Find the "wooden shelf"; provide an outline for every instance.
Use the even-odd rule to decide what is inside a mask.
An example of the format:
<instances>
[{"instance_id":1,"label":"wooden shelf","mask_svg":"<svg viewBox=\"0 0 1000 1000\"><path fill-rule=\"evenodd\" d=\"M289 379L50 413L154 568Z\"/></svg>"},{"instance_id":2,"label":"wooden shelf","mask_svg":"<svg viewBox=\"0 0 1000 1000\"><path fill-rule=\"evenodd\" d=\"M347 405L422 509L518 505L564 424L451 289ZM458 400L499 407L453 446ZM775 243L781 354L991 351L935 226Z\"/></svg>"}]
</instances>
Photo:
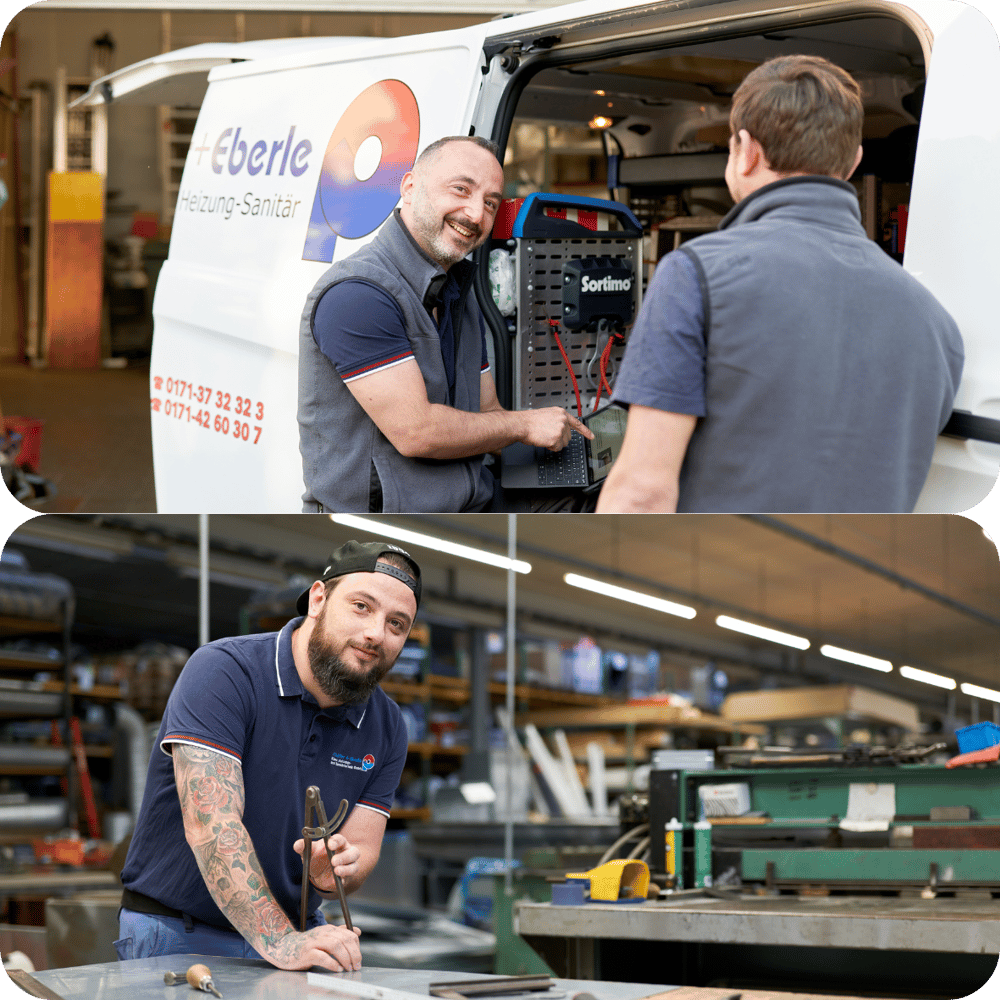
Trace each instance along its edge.
<instances>
[{"instance_id":1,"label":"wooden shelf","mask_svg":"<svg viewBox=\"0 0 1000 1000\"><path fill-rule=\"evenodd\" d=\"M85 690L75 683L71 687L71 695L97 700L108 700L117 701L123 699L119 686L94 684L91 688ZM46 692L61 693L65 690L62 682L54 681L48 681L41 684L41 689Z\"/></svg>"},{"instance_id":2,"label":"wooden shelf","mask_svg":"<svg viewBox=\"0 0 1000 1000\"><path fill-rule=\"evenodd\" d=\"M431 697L437 700L449 701L454 704L464 704L468 702L471 696L471 685L469 681L462 678L431 674L426 679L431 691Z\"/></svg>"},{"instance_id":3,"label":"wooden shelf","mask_svg":"<svg viewBox=\"0 0 1000 1000\"><path fill-rule=\"evenodd\" d=\"M430 686L425 684L386 679L381 680L380 685L384 692L397 702L406 702L421 701L430 697Z\"/></svg>"},{"instance_id":4,"label":"wooden shelf","mask_svg":"<svg viewBox=\"0 0 1000 1000\"><path fill-rule=\"evenodd\" d=\"M698 709L665 705L630 705L619 703L612 703L602 707L592 708L563 708L518 713L515 722L518 727L531 723L540 728L611 728L632 725L660 726L667 728L691 728L730 733L735 732L763 735L767 728L757 724L747 724L705 714Z\"/></svg>"},{"instance_id":5,"label":"wooden shelf","mask_svg":"<svg viewBox=\"0 0 1000 1000\"><path fill-rule=\"evenodd\" d=\"M409 808L397 808L395 807L390 810L390 818L395 819L410 820L429 821L431 817L431 811L429 807Z\"/></svg>"},{"instance_id":6,"label":"wooden shelf","mask_svg":"<svg viewBox=\"0 0 1000 1000\"><path fill-rule=\"evenodd\" d=\"M416 754L424 758L430 758L436 756L444 757L461 758L468 753L468 747L460 745L447 747L431 742L413 742L408 745L408 753Z\"/></svg>"},{"instance_id":7,"label":"wooden shelf","mask_svg":"<svg viewBox=\"0 0 1000 1000\"><path fill-rule=\"evenodd\" d=\"M41 654L7 650L0 649L0 671L11 670L36 672L62 670L63 666L62 659L54 660Z\"/></svg>"},{"instance_id":8,"label":"wooden shelf","mask_svg":"<svg viewBox=\"0 0 1000 1000\"><path fill-rule=\"evenodd\" d=\"M516 684L515 689L515 697L518 701L532 705L549 705L595 707L617 704L616 700L606 696L581 693L562 689L549 688L528 684ZM438 675L429 675L427 681L433 698L460 703L468 702L471 692L471 686L469 680ZM501 699L506 697L506 684L501 681L490 681L489 692L493 699Z\"/></svg>"},{"instance_id":9,"label":"wooden shelf","mask_svg":"<svg viewBox=\"0 0 1000 1000\"><path fill-rule=\"evenodd\" d=\"M911 733L919 732L919 719L916 705L903 699L857 685L828 685L816 687L786 688L740 692L728 695L722 703L721 712L723 716L732 720L771 723L819 718L845 717L870 720L897 726Z\"/></svg>"},{"instance_id":10,"label":"wooden shelf","mask_svg":"<svg viewBox=\"0 0 1000 1000\"><path fill-rule=\"evenodd\" d=\"M604 695L596 695L559 689L541 687L525 684L517 684L515 688L515 698L523 703L542 706L547 705L602 709L606 706L620 706L622 702ZM506 696L506 685L501 682L490 682L490 695Z\"/></svg>"},{"instance_id":11,"label":"wooden shelf","mask_svg":"<svg viewBox=\"0 0 1000 1000\"><path fill-rule=\"evenodd\" d=\"M62 632L63 626L61 621L30 618L15 616L0 615L0 632L5 634L28 633L46 633L53 634Z\"/></svg>"},{"instance_id":12,"label":"wooden shelf","mask_svg":"<svg viewBox=\"0 0 1000 1000\"><path fill-rule=\"evenodd\" d=\"M66 764L50 764L24 765L0 764L0 776L29 776L62 775L66 772ZM86 757L93 759L111 759L113 755L113 747L106 745L90 745L85 747Z\"/></svg>"},{"instance_id":13,"label":"wooden shelf","mask_svg":"<svg viewBox=\"0 0 1000 1000\"><path fill-rule=\"evenodd\" d=\"M383 690L395 700L407 702L429 699L460 705L467 703L471 696L471 685L467 679L431 674L421 683L384 679L381 684ZM515 698L521 703L530 706L591 707L596 708L609 705L621 705L619 701L603 695L594 695L559 689L540 687L528 684L517 684L515 688ZM506 686L503 682L493 681L488 684L492 700L497 701L506 697Z\"/></svg>"}]
</instances>

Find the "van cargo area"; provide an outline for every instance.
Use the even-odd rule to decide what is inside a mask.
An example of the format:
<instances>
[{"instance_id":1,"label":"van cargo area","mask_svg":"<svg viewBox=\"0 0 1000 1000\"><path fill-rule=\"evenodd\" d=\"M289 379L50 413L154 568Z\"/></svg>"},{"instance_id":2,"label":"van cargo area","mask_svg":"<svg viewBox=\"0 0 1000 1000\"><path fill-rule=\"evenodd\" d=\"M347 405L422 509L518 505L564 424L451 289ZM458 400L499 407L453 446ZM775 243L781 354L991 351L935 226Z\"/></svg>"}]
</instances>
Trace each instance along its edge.
<instances>
[{"instance_id":1,"label":"van cargo area","mask_svg":"<svg viewBox=\"0 0 1000 1000\"><path fill-rule=\"evenodd\" d=\"M732 94L745 75L763 61L783 54L804 53L826 57L849 71L861 83L865 105L864 158L851 182L857 187L869 236L900 260L905 246L905 222L926 73L921 43L909 27L895 18L872 16L800 26L800 14L788 26L745 35L613 53L571 61L563 54L540 66L520 92L509 128L505 165L506 179L516 198L540 190L608 197L608 189L634 211L647 234L643 257L649 264L688 236L711 229L733 204L724 181L729 136L728 115Z\"/></svg>"},{"instance_id":2,"label":"van cargo area","mask_svg":"<svg viewBox=\"0 0 1000 1000\"><path fill-rule=\"evenodd\" d=\"M730 132L728 118L732 94L748 72L767 59L790 53L809 53L833 60L853 74L862 86L866 113L863 135L865 155L851 182L857 189L867 235L898 261L903 261L912 175L925 79L924 53L917 35L898 18L867 16L803 26L799 13L784 25L778 18L765 30L735 36L730 29L701 30L699 40L660 45L648 38L614 45L588 46L575 58L561 51L533 56L510 85L505 117L498 121L493 134L506 139L504 164L507 195L519 200L537 191L612 200L629 209L643 226L638 266L643 291L661 257L693 236L713 230L733 205L724 177ZM508 335L496 338L495 349L502 352L512 343L510 391L504 402L517 408L558 404L573 409L576 387L590 394L582 409L590 411L598 387L594 361L609 347L609 380L624 351L624 337L609 346L601 328L565 331L559 344L546 334L549 318L560 310L563 260L602 255L631 256L627 242L615 249L614 232L620 228L612 214L610 232L528 241L507 240L496 226L493 251L507 247L517 258L518 304L506 323ZM533 294L527 297L519 286L528 282ZM494 329L504 326L495 316Z\"/></svg>"}]
</instances>

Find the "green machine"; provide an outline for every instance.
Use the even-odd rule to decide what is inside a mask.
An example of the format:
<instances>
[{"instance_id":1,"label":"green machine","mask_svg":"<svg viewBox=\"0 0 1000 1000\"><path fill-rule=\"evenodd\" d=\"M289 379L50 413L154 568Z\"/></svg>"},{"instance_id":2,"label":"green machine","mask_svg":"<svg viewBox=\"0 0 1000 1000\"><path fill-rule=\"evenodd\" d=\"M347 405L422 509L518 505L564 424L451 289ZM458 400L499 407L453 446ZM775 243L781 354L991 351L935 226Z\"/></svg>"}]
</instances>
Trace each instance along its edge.
<instances>
[{"instance_id":1,"label":"green machine","mask_svg":"<svg viewBox=\"0 0 1000 1000\"><path fill-rule=\"evenodd\" d=\"M842 762L836 766L785 764L706 771L653 771L649 780L650 868L665 873L666 830L675 817L683 827L683 850L676 888L708 887L721 880L759 884L770 889L873 891L914 887L931 894L973 889L1000 894L1000 767L951 767L920 763L888 764ZM704 840L705 818L711 825L711 868L695 861L695 837Z\"/></svg>"}]
</instances>

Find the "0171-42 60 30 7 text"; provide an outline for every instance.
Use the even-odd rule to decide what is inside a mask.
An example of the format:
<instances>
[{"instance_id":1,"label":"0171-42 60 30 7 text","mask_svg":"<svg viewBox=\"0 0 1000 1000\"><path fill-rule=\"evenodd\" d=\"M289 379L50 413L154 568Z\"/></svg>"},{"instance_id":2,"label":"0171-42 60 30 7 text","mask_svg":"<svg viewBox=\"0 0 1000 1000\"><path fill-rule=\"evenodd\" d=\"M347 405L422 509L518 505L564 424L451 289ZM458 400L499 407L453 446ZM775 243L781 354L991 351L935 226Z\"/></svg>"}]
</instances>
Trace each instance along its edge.
<instances>
[{"instance_id":1,"label":"0171-42 60 30 7 text","mask_svg":"<svg viewBox=\"0 0 1000 1000\"><path fill-rule=\"evenodd\" d=\"M205 429L256 445L261 438L262 427L250 421L263 422L264 404L249 397L173 377L152 376L153 391L166 393L166 398L156 395L151 395L151 411L174 419L196 423Z\"/></svg>"}]
</instances>

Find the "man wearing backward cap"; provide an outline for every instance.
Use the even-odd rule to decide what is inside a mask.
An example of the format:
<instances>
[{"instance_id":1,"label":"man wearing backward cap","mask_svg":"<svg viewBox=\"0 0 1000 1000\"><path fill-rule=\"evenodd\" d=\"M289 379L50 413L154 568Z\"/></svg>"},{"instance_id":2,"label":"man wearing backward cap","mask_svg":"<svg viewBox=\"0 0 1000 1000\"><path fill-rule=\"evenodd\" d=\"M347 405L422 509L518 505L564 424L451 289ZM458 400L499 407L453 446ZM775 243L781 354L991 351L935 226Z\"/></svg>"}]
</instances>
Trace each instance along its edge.
<instances>
[{"instance_id":1,"label":"man wearing backward cap","mask_svg":"<svg viewBox=\"0 0 1000 1000\"><path fill-rule=\"evenodd\" d=\"M421 591L419 567L405 551L387 543L351 541L334 551L322 575L297 600L299 615L278 632L221 639L201 647L189 658L170 695L150 763L143 803L122 874L123 890L119 940L115 942L120 959L191 953L265 959L279 968L294 970L319 966L336 972L360 969L359 931L327 924L319 910L320 894L335 891L334 871L348 892L358 889L374 866L407 751L407 731L398 707L378 686L401 652L416 615ZM305 789L316 784L331 816L342 798L349 801L348 817L329 843L335 854L332 871L321 839L312 844L308 930L296 930L301 889Z\"/></svg>"}]
</instances>

